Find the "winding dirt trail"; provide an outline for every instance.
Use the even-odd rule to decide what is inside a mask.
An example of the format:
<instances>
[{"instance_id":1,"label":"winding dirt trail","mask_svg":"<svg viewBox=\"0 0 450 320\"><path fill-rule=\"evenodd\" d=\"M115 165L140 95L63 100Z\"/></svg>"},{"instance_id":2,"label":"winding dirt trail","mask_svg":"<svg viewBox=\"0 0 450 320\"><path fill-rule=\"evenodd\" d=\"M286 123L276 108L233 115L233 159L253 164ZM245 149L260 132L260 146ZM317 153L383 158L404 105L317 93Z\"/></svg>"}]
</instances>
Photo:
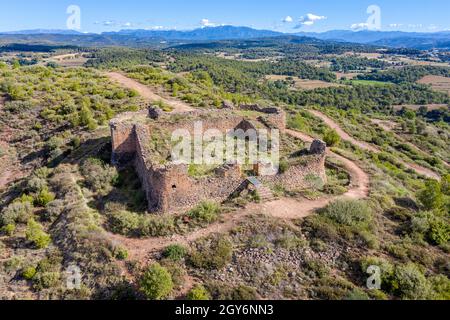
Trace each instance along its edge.
<instances>
[{"instance_id":1,"label":"winding dirt trail","mask_svg":"<svg viewBox=\"0 0 450 320\"><path fill-rule=\"evenodd\" d=\"M365 142L359 141L352 137L348 134L333 120L324 114L319 111L315 110L309 110L307 111L319 118L328 126L335 130L342 139L351 143L361 148L362 149L376 153L380 153L379 149ZM428 178L440 180L441 179L440 175L429 169L414 163L408 163L402 160L397 158L397 161L406 167L413 170L422 175Z\"/></svg>"},{"instance_id":2,"label":"winding dirt trail","mask_svg":"<svg viewBox=\"0 0 450 320\"><path fill-rule=\"evenodd\" d=\"M313 214L316 210L324 207L334 200L347 198L354 199L362 199L368 196L369 192L369 176L355 163L337 154L330 151L328 156L336 158L340 161L344 169L349 173L351 182L348 192L342 196L330 197L323 197L315 200L284 198L266 203L258 204L253 203L241 210L228 213L222 216L220 221L209 226L186 235L176 235L168 237L164 237L144 239L135 239L109 233L109 237L114 243L126 247L129 252L129 258L134 261L147 262L152 254L160 251L172 244L181 244L187 246L191 243L201 238L218 233L226 233L230 231L247 217L256 214L262 214L286 220L301 219ZM297 131L287 130L286 133L292 136L307 142L312 142L313 138Z\"/></svg>"},{"instance_id":3,"label":"winding dirt trail","mask_svg":"<svg viewBox=\"0 0 450 320\"><path fill-rule=\"evenodd\" d=\"M166 104L172 107L173 109L172 113L181 113L195 110L191 106L181 101L169 98L165 98L158 94L150 87L140 83L133 79L129 78L122 74L117 72L109 72L105 74L112 80L118 83L122 86L137 91L142 98L151 103L155 103L161 101Z\"/></svg>"},{"instance_id":4,"label":"winding dirt trail","mask_svg":"<svg viewBox=\"0 0 450 320\"><path fill-rule=\"evenodd\" d=\"M375 119L371 119L371 122L376 125L377 125L382 129L393 134L396 138L404 144L407 145L418 152L424 154L422 155L427 155L428 153L398 134L395 131L398 126L398 124L392 121L386 120ZM450 164L444 160L442 159L441 159L444 165L448 168L450 168Z\"/></svg>"}]
</instances>

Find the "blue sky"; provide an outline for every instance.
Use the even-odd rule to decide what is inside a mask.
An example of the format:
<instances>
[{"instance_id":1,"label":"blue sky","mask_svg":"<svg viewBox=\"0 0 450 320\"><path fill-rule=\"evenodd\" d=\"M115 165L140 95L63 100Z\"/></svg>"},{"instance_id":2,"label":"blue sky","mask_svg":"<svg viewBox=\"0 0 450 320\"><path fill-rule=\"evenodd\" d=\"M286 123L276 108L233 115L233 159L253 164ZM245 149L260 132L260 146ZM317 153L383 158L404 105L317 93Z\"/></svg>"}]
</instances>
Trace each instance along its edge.
<instances>
[{"instance_id":1,"label":"blue sky","mask_svg":"<svg viewBox=\"0 0 450 320\"><path fill-rule=\"evenodd\" d=\"M6 31L30 29L65 29L68 16L66 10L69 5L78 5L81 10L81 32L99 32L125 29L192 29L204 26L229 25L248 26L260 29L269 29L287 32L306 31L323 31L337 29L363 28L369 16L366 12L368 6L374 4L380 6L382 30L395 30L429 32L433 31L450 30L450 1L446 0L318 0L218 0L128 0L124 1L110 0L41 0L37 1L23 0L0 0L0 31Z\"/></svg>"}]
</instances>

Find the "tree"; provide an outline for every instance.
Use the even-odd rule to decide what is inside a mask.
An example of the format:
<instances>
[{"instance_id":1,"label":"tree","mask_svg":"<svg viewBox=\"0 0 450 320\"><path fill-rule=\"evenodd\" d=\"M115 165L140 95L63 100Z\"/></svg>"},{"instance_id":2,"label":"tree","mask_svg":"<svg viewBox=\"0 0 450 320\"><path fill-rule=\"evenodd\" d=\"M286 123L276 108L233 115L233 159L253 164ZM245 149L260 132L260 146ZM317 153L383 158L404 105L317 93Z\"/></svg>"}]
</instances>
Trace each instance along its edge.
<instances>
[{"instance_id":1,"label":"tree","mask_svg":"<svg viewBox=\"0 0 450 320\"><path fill-rule=\"evenodd\" d=\"M426 210L434 210L441 209L444 204L444 195L442 192L441 184L437 181L432 179L426 181L424 189L419 192L418 197L419 200Z\"/></svg>"},{"instance_id":2,"label":"tree","mask_svg":"<svg viewBox=\"0 0 450 320\"><path fill-rule=\"evenodd\" d=\"M171 276L167 269L163 267L157 263L153 263L147 270L144 274L141 280L140 287L142 292L146 295L148 299L156 300L160 300L168 297L172 291L174 286Z\"/></svg>"},{"instance_id":3,"label":"tree","mask_svg":"<svg viewBox=\"0 0 450 320\"><path fill-rule=\"evenodd\" d=\"M332 129L328 131L327 131L324 136L324 141L327 145L328 147L332 147L337 145L340 143L341 139L336 130Z\"/></svg>"}]
</instances>

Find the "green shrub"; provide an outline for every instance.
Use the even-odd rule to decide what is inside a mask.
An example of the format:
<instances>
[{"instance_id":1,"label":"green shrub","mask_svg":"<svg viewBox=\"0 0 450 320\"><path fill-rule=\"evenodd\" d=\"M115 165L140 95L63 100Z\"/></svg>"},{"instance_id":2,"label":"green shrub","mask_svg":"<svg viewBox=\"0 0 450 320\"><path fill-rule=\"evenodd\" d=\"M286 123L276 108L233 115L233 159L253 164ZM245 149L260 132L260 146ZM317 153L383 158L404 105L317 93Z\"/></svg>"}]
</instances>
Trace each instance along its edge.
<instances>
[{"instance_id":1,"label":"green shrub","mask_svg":"<svg viewBox=\"0 0 450 320\"><path fill-rule=\"evenodd\" d=\"M194 300L198 301L205 300L210 300L211 298L209 292L201 285L196 285L195 287L191 289L187 295L187 300Z\"/></svg>"},{"instance_id":2,"label":"green shrub","mask_svg":"<svg viewBox=\"0 0 450 320\"><path fill-rule=\"evenodd\" d=\"M333 147L339 144L341 140L340 136L339 135L336 131L337 130L331 129L333 130L328 130L324 135L323 139L325 143L326 143L328 147Z\"/></svg>"},{"instance_id":3,"label":"green shrub","mask_svg":"<svg viewBox=\"0 0 450 320\"><path fill-rule=\"evenodd\" d=\"M115 247L113 250L113 254L116 259L121 260L125 260L127 259L129 254L127 250L123 247L122 247L118 246L120 247Z\"/></svg>"},{"instance_id":4,"label":"green shrub","mask_svg":"<svg viewBox=\"0 0 450 320\"><path fill-rule=\"evenodd\" d=\"M51 236L43 231L43 227L33 219L30 219L27 224L26 237L27 240L32 242L36 247L36 248L41 249L45 248L50 244L51 240Z\"/></svg>"},{"instance_id":5,"label":"green shrub","mask_svg":"<svg viewBox=\"0 0 450 320\"><path fill-rule=\"evenodd\" d=\"M336 223L348 226L359 226L363 224L365 225L369 224L372 220L372 211L365 201L345 199L346 200L338 200L331 203L323 210L319 213L324 216L336 222Z\"/></svg>"},{"instance_id":6,"label":"green shrub","mask_svg":"<svg viewBox=\"0 0 450 320\"><path fill-rule=\"evenodd\" d=\"M81 166L81 172L83 176L88 187L101 195L105 195L109 193L112 189L113 185L118 181L119 177L116 168L105 164L99 159L90 158L85 160Z\"/></svg>"},{"instance_id":7,"label":"green shrub","mask_svg":"<svg viewBox=\"0 0 450 320\"><path fill-rule=\"evenodd\" d=\"M174 284L174 288L181 289L184 285L187 273L182 262L168 259L162 259L160 262L161 266L162 266L167 269L171 276L173 284Z\"/></svg>"},{"instance_id":8,"label":"green shrub","mask_svg":"<svg viewBox=\"0 0 450 320\"><path fill-rule=\"evenodd\" d=\"M60 283L61 277L60 268L61 270L62 257L55 254L51 254L51 255L41 260L38 264L36 268L36 273L33 277L33 288L39 291L45 289L56 287Z\"/></svg>"},{"instance_id":9,"label":"green shrub","mask_svg":"<svg viewBox=\"0 0 450 320\"><path fill-rule=\"evenodd\" d=\"M38 193L44 189L47 188L47 182L45 179L37 177L34 177L30 179L27 184L27 189L32 193Z\"/></svg>"},{"instance_id":10,"label":"green shrub","mask_svg":"<svg viewBox=\"0 0 450 320\"><path fill-rule=\"evenodd\" d=\"M247 301L256 300L257 298L257 293L255 289L244 285L240 285L235 288L234 289L232 293L232 300L239 301Z\"/></svg>"},{"instance_id":11,"label":"green shrub","mask_svg":"<svg viewBox=\"0 0 450 320\"><path fill-rule=\"evenodd\" d=\"M169 246L164 250L163 255L166 258L170 259L174 261L178 261L183 259L186 256L187 252L186 248L180 245L175 244Z\"/></svg>"},{"instance_id":12,"label":"green shrub","mask_svg":"<svg viewBox=\"0 0 450 320\"><path fill-rule=\"evenodd\" d=\"M211 238L203 240L196 244L196 248L191 252L190 259L191 264L196 267L205 269L214 270L221 269L231 262L232 254L233 250L232 248L232 244L229 239L223 236L216 236Z\"/></svg>"},{"instance_id":13,"label":"green shrub","mask_svg":"<svg viewBox=\"0 0 450 320\"><path fill-rule=\"evenodd\" d=\"M41 290L56 287L59 282L60 282L61 276L60 272L37 272L35 276L33 278L33 287L37 290Z\"/></svg>"},{"instance_id":14,"label":"green shrub","mask_svg":"<svg viewBox=\"0 0 450 320\"><path fill-rule=\"evenodd\" d=\"M432 300L443 300L447 301L450 300L450 279L444 275L436 275L438 276L431 277L429 280L431 284L433 292Z\"/></svg>"},{"instance_id":15,"label":"green shrub","mask_svg":"<svg viewBox=\"0 0 450 320\"><path fill-rule=\"evenodd\" d=\"M173 289L173 284L171 276L167 269L163 267L157 263L153 263L147 270L144 274L140 282L140 287L141 291L145 294L148 299L155 300L160 300L168 297L171 293Z\"/></svg>"},{"instance_id":16,"label":"green shrub","mask_svg":"<svg viewBox=\"0 0 450 320\"><path fill-rule=\"evenodd\" d=\"M125 210L119 210L121 211L116 211L108 213L108 218L109 226L112 232L124 235L134 235L139 227L140 219L139 215Z\"/></svg>"},{"instance_id":17,"label":"green shrub","mask_svg":"<svg viewBox=\"0 0 450 320\"><path fill-rule=\"evenodd\" d=\"M22 273L22 277L27 280L32 280L34 276L35 276L37 272L35 267L30 266L30 267L25 268Z\"/></svg>"},{"instance_id":18,"label":"green shrub","mask_svg":"<svg viewBox=\"0 0 450 320\"><path fill-rule=\"evenodd\" d=\"M30 218L32 216L33 210L32 204L28 202L14 202L6 207L2 212L0 216L0 224L4 226L6 225L18 223L26 223Z\"/></svg>"},{"instance_id":19,"label":"green shrub","mask_svg":"<svg viewBox=\"0 0 450 320\"><path fill-rule=\"evenodd\" d=\"M425 184L425 188L419 192L417 197L426 210L432 210L441 209L444 204L444 195L441 189L441 185L438 181L434 180L427 180Z\"/></svg>"},{"instance_id":20,"label":"green shrub","mask_svg":"<svg viewBox=\"0 0 450 320\"><path fill-rule=\"evenodd\" d=\"M392 287L394 290L395 294L404 299L419 300L428 298L430 294L430 285L425 277L422 272L415 264L410 263L406 265L398 266L395 270L392 282Z\"/></svg>"},{"instance_id":21,"label":"green shrub","mask_svg":"<svg viewBox=\"0 0 450 320\"><path fill-rule=\"evenodd\" d=\"M148 215L147 216L143 216L140 220L138 232L140 236L152 237L165 236L172 234L174 230L174 217L170 215Z\"/></svg>"},{"instance_id":22,"label":"green shrub","mask_svg":"<svg viewBox=\"0 0 450 320\"><path fill-rule=\"evenodd\" d=\"M55 200L55 194L51 192L46 188L43 188L36 197L34 203L35 201L35 205L39 206L46 207L48 203L53 202L51 201Z\"/></svg>"},{"instance_id":23,"label":"green shrub","mask_svg":"<svg viewBox=\"0 0 450 320\"><path fill-rule=\"evenodd\" d=\"M449 221L444 218L438 217L434 217L429 221L430 227L428 237L430 239L431 243L438 245L443 245L447 243L450 239L450 226Z\"/></svg>"},{"instance_id":24,"label":"green shrub","mask_svg":"<svg viewBox=\"0 0 450 320\"><path fill-rule=\"evenodd\" d=\"M45 221L53 222L63 213L65 209L65 205L63 200L55 200L48 203L45 209L45 211L42 215L43 219L47 220Z\"/></svg>"},{"instance_id":25,"label":"green shrub","mask_svg":"<svg viewBox=\"0 0 450 320\"><path fill-rule=\"evenodd\" d=\"M14 233L16 229L16 226L13 224L9 224L4 226L0 229L0 231L8 236L12 236Z\"/></svg>"},{"instance_id":26,"label":"green shrub","mask_svg":"<svg viewBox=\"0 0 450 320\"><path fill-rule=\"evenodd\" d=\"M192 219L193 219L202 223L210 223L216 221L220 212L220 207L217 203L209 201L207 201L202 203L188 213L188 216Z\"/></svg>"}]
</instances>

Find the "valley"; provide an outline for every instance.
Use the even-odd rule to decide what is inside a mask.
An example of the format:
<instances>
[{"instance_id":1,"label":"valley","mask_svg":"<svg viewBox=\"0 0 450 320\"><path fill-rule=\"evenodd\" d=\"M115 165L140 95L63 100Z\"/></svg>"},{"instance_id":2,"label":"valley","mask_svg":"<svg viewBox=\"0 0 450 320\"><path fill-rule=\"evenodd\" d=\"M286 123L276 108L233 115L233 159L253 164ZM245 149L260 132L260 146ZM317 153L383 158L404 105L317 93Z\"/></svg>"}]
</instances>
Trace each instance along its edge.
<instances>
[{"instance_id":1,"label":"valley","mask_svg":"<svg viewBox=\"0 0 450 320\"><path fill-rule=\"evenodd\" d=\"M444 49L438 54L430 49L394 48L374 43L364 44L288 35L245 29L237 39L215 37L221 31L233 32L234 27L203 28L196 33L174 32L164 40L145 35L167 35L166 31L149 31L142 34L62 35L47 36L55 42L8 43L0 45L0 299L93 300L209 299L214 300L450 300L449 260L450 222L449 217L450 149L449 68ZM234 131L279 131L279 140L256 135L257 146L279 146L278 166L262 161L251 163L250 151L233 149L232 156L244 156L245 162L223 160L216 163L175 162L173 132L180 128L191 135L196 121L219 133ZM80 289L68 290L65 276L70 266L77 266L84 273ZM368 266L377 266L384 272L379 290L366 287ZM188 143L204 150L211 143L209 133L201 132L202 141ZM244 136L231 139L246 146L253 140ZM24 35L8 35L8 41L23 39ZM46 37L42 34L31 37L38 42Z\"/></svg>"}]
</instances>

